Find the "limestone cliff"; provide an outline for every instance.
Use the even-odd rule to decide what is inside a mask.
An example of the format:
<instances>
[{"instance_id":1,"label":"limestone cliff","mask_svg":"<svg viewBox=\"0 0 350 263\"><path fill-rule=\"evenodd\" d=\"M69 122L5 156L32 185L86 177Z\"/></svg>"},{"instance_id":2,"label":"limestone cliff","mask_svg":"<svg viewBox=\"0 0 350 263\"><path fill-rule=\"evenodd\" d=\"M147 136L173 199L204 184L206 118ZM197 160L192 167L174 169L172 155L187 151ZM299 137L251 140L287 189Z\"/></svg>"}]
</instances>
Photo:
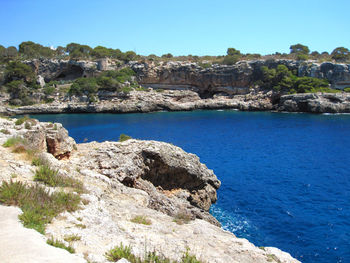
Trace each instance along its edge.
<instances>
[{"instance_id":1,"label":"limestone cliff","mask_svg":"<svg viewBox=\"0 0 350 263\"><path fill-rule=\"evenodd\" d=\"M25 137L31 142L42 141L53 133L58 141L64 141L69 153L60 161L47 152L50 147L40 147L44 151L39 155L52 167L59 170L59 174L80 179L87 190L82 195L81 209L71 213L66 212L58 216L47 226L46 235L61 239L68 235L80 236L79 240L71 243L80 258L95 262L106 262L104 255L107 250L121 243L130 245L134 254L142 257L146 251L154 251L173 260L178 260L187 248L203 262L299 262L286 253L274 248L258 248L244 239L238 238L217 226L216 220L206 212L212 203L216 201L216 191L220 184L213 172L200 162L197 156L187 153L175 146L161 142L130 140L121 143L117 142L90 143L76 145L60 124L40 123L32 120L30 127L24 123L16 125L14 121L0 118L0 125L5 132L0 132L0 142L1 146L8 138L15 136ZM35 168L24 154L11 152L8 148L0 147L0 179L20 181L32 184ZM136 216L142 216L150 220L148 225L135 223L132 219ZM36 255L26 255L26 250L17 246L20 257L30 256L32 260ZM0 249L6 249L6 236L0 236ZM176 221L179 215L189 220L180 225ZM48 187L50 191L57 191L55 187ZM38 134L32 131L43 131ZM41 251L45 249L41 244Z\"/></svg>"}]
</instances>

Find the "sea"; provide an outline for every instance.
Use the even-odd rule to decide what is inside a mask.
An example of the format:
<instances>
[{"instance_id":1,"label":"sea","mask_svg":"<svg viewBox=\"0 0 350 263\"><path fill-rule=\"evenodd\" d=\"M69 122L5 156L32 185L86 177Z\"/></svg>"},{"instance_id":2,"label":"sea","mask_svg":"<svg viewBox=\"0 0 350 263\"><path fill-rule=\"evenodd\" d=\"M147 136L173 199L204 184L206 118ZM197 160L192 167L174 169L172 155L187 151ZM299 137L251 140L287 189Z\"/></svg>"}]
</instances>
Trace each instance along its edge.
<instances>
[{"instance_id":1,"label":"sea","mask_svg":"<svg viewBox=\"0 0 350 263\"><path fill-rule=\"evenodd\" d=\"M206 164L208 168L212 169L222 184L218 192L218 202L212 206L210 211L221 223L223 228L261 247L276 246L303 262L311 263L350 262L350 115L259 112L243 112L231 110L207 111L139 113L125 114L66 114L37 115L31 116L42 121L61 122L78 143L94 141L101 142L107 140L117 141L120 134L124 133L134 138L145 140L157 140L171 143L199 156L202 163Z\"/></svg>"}]
</instances>

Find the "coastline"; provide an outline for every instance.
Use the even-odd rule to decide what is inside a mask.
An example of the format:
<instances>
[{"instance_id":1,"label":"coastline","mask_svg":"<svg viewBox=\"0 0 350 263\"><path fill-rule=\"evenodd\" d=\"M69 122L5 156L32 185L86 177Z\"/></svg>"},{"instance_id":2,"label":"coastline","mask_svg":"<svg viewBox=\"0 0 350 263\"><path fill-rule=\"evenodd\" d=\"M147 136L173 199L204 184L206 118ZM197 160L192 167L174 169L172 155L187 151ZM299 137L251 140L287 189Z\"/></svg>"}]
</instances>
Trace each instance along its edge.
<instances>
[{"instance_id":1,"label":"coastline","mask_svg":"<svg viewBox=\"0 0 350 263\"><path fill-rule=\"evenodd\" d=\"M54 219L47 227L46 236L54 236L60 238L73 234L81 236L81 241L73 243L78 255L91 261L105 263L104 253L112 246L123 242L132 246L133 253L142 256L146 247L175 260L188 248L199 258L209 262L271 262L271 258L277 262L298 262L287 253L272 247L258 248L248 241L220 228L217 222L208 212L210 205L216 201L216 190L221 186L213 172L200 162L196 155L187 153L180 148L167 143L152 141L130 140L123 142L96 142L76 144L61 125L30 120L19 125L15 125L16 119L0 119L1 125L8 130L9 134L0 133L1 144L13 136L21 136L36 146L40 144L40 157L46 160L51 167L58 170L60 174L81 180L87 191L81 195L87 201L82 205L82 209L75 212L66 212ZM5 164L1 168L1 179L7 181L11 180L32 184L35 171L29 160L7 148L1 147L0 152L1 161ZM146 225L132 223L132 216L144 215L153 223ZM189 222L178 224L174 220L181 211L187 214ZM173 175L173 182L160 178ZM84 223L84 228L76 227ZM29 130L26 123L31 123ZM11 175L17 174L16 179ZM162 177L157 173L162 172ZM164 238L167 242L164 246Z\"/></svg>"},{"instance_id":2,"label":"coastline","mask_svg":"<svg viewBox=\"0 0 350 263\"><path fill-rule=\"evenodd\" d=\"M311 93L287 95L283 95L276 100L272 92L262 93L264 92L245 94L247 95L236 95L231 97L225 96L214 96L213 98L203 99L195 92L187 90L168 90L161 92L151 91L131 91L128 97L121 97L117 94L109 94L109 98L101 100L95 103L86 102L86 97L60 98L55 98L55 101L49 104L37 104L28 106L10 107L4 104L0 105L0 114L9 115L38 114L80 113L144 113L162 111L179 111L210 110L231 109L243 111L301 112L314 113L350 113L350 94L346 93Z\"/></svg>"}]
</instances>

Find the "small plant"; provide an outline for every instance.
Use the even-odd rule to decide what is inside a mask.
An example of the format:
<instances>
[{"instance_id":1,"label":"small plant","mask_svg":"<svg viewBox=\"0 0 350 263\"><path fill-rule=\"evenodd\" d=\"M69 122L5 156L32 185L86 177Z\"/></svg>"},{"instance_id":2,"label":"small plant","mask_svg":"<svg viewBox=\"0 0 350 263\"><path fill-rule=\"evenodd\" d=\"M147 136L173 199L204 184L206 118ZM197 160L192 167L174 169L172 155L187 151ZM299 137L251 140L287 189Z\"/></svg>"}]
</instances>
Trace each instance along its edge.
<instances>
[{"instance_id":1,"label":"small plant","mask_svg":"<svg viewBox=\"0 0 350 263\"><path fill-rule=\"evenodd\" d=\"M16 120L15 125L21 125L25 122L30 119L28 116L23 116L25 117L22 117Z\"/></svg>"},{"instance_id":2,"label":"small plant","mask_svg":"<svg viewBox=\"0 0 350 263\"><path fill-rule=\"evenodd\" d=\"M134 263L200 263L202 262L198 260L197 261L196 256L190 254L188 250L184 253L182 257L180 262L175 261L171 261L171 260L162 256L158 255L156 251L150 252L145 252L144 260L139 257L136 257L135 255L131 253L131 247L129 246L125 246L121 243L120 245L113 248L106 252L105 255L106 259L113 262L117 262L119 260L123 258L127 259L129 262Z\"/></svg>"},{"instance_id":3,"label":"small plant","mask_svg":"<svg viewBox=\"0 0 350 263\"><path fill-rule=\"evenodd\" d=\"M173 220L173 222L174 222L180 225L189 223L191 220L191 216L189 214L182 212L178 212L180 213L177 213Z\"/></svg>"},{"instance_id":4,"label":"small plant","mask_svg":"<svg viewBox=\"0 0 350 263\"><path fill-rule=\"evenodd\" d=\"M41 165L40 165L36 172L34 177L34 181L37 181L42 182L50 186L55 187L59 186L62 187L70 187L77 191L79 193L83 192L84 188L82 182L73 178L67 176L59 175L57 170L52 169L48 164L43 164Z\"/></svg>"},{"instance_id":5,"label":"small plant","mask_svg":"<svg viewBox=\"0 0 350 263\"><path fill-rule=\"evenodd\" d=\"M9 130L5 129L1 129L0 132L7 135L11 134Z\"/></svg>"},{"instance_id":6,"label":"small plant","mask_svg":"<svg viewBox=\"0 0 350 263\"><path fill-rule=\"evenodd\" d=\"M119 142L123 142L127 140L131 139L133 138L129 136L124 134L121 134L119 138Z\"/></svg>"},{"instance_id":7,"label":"small plant","mask_svg":"<svg viewBox=\"0 0 350 263\"><path fill-rule=\"evenodd\" d=\"M36 166L40 166L45 164L46 163L45 160L41 159L43 158L38 157L34 157L32 161L32 165Z\"/></svg>"},{"instance_id":8,"label":"small plant","mask_svg":"<svg viewBox=\"0 0 350 263\"><path fill-rule=\"evenodd\" d=\"M21 137L15 136L17 137L12 137L8 139L7 140L3 145L5 147L12 147L18 144L27 144L26 140Z\"/></svg>"},{"instance_id":9,"label":"small plant","mask_svg":"<svg viewBox=\"0 0 350 263\"><path fill-rule=\"evenodd\" d=\"M187 250L183 256L182 255L181 263L202 263L199 260L198 261L195 255L192 255L190 254L188 248Z\"/></svg>"},{"instance_id":10,"label":"small plant","mask_svg":"<svg viewBox=\"0 0 350 263\"><path fill-rule=\"evenodd\" d=\"M74 248L70 246L66 246L63 242L53 238L54 237L52 237L47 240L47 244L48 244L55 247L61 248L66 250L70 253L75 253L75 249Z\"/></svg>"},{"instance_id":11,"label":"small plant","mask_svg":"<svg viewBox=\"0 0 350 263\"><path fill-rule=\"evenodd\" d=\"M107 252L106 252L105 256L107 260L115 262L123 258L124 258L132 262L135 262L135 257L131 252L131 247L129 246L125 246L121 243L120 245L115 247Z\"/></svg>"},{"instance_id":12,"label":"small plant","mask_svg":"<svg viewBox=\"0 0 350 263\"><path fill-rule=\"evenodd\" d=\"M157 89L154 91L159 92L164 92L164 89Z\"/></svg>"},{"instance_id":13,"label":"small plant","mask_svg":"<svg viewBox=\"0 0 350 263\"><path fill-rule=\"evenodd\" d=\"M29 129L27 130L31 129L31 124L29 122L25 122L25 129Z\"/></svg>"},{"instance_id":14,"label":"small plant","mask_svg":"<svg viewBox=\"0 0 350 263\"><path fill-rule=\"evenodd\" d=\"M76 234L71 234L73 235L65 235L64 238L65 241L68 242L80 241L81 240L81 236L80 236Z\"/></svg>"},{"instance_id":15,"label":"small plant","mask_svg":"<svg viewBox=\"0 0 350 263\"><path fill-rule=\"evenodd\" d=\"M57 124L54 124L53 129L55 130L59 129L57 127Z\"/></svg>"},{"instance_id":16,"label":"small plant","mask_svg":"<svg viewBox=\"0 0 350 263\"><path fill-rule=\"evenodd\" d=\"M71 193L59 192L50 193L46 189L39 185L29 186L20 182L15 182L11 181L9 182L3 181L0 187L0 203L7 205L19 206L23 212L19 217L25 227L34 229L41 233L44 233L46 224L51 222L53 218L62 212L67 211L72 212L77 210L81 201L80 196Z\"/></svg>"},{"instance_id":17,"label":"small plant","mask_svg":"<svg viewBox=\"0 0 350 263\"><path fill-rule=\"evenodd\" d=\"M75 226L81 228L81 229L85 229L86 227L86 225L82 224L75 224Z\"/></svg>"},{"instance_id":18,"label":"small plant","mask_svg":"<svg viewBox=\"0 0 350 263\"><path fill-rule=\"evenodd\" d=\"M350 87L346 87L345 89L344 87L344 92L350 93Z\"/></svg>"},{"instance_id":19,"label":"small plant","mask_svg":"<svg viewBox=\"0 0 350 263\"><path fill-rule=\"evenodd\" d=\"M152 224L151 220L147 219L145 216L135 216L132 220L131 218L131 222L141 224L147 225L151 225Z\"/></svg>"}]
</instances>

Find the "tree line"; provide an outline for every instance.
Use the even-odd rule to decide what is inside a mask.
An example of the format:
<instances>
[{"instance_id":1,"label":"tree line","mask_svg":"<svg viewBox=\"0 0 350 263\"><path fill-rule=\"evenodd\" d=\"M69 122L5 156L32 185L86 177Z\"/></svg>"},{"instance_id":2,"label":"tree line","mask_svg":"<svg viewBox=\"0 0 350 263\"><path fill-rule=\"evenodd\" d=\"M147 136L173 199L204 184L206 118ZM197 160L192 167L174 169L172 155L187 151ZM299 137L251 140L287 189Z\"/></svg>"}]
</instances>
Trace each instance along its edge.
<instances>
[{"instance_id":1,"label":"tree line","mask_svg":"<svg viewBox=\"0 0 350 263\"><path fill-rule=\"evenodd\" d=\"M56 48L50 48L31 41L21 42L18 49L14 46L6 47L0 45L0 61L7 61L18 58L21 59L46 58L84 59L90 59L109 58L127 62L134 60L149 60L153 61L164 60L175 60L174 56L170 53L165 54L159 57L153 54L146 56L137 55L134 51L129 51L123 52L119 49L108 48L101 46L93 48L87 45L83 45L76 43L67 44L65 47L59 46ZM308 46L298 43L300 44L290 45L290 54L276 52L276 53L264 56L257 54L244 54L234 48L228 48L226 56L201 56L203 57L189 55L177 57L178 60L188 60L198 62L206 60L214 63L218 63L230 65L234 64L240 60L249 60L269 57L302 60L312 59L321 61L334 60L337 62L350 62L350 52L348 48L342 47L335 48L331 53L325 52L320 53L316 51L311 52Z\"/></svg>"}]
</instances>

